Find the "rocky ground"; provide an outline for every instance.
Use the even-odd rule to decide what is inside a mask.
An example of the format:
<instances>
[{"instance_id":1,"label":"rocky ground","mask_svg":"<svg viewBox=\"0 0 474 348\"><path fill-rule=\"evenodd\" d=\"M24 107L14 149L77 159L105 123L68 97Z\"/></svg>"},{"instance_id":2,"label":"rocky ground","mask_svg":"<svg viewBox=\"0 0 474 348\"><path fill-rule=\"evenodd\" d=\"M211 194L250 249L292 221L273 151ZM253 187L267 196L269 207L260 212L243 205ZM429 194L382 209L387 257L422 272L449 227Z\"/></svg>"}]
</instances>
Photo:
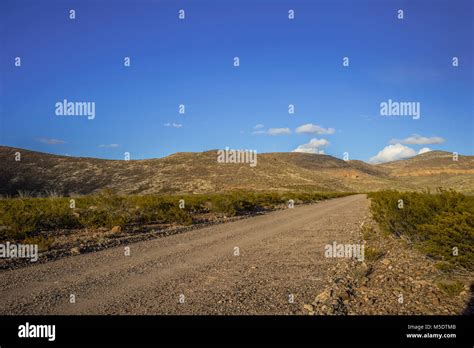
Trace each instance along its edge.
<instances>
[{"instance_id":1,"label":"rocky ground","mask_svg":"<svg viewBox=\"0 0 474 348\"><path fill-rule=\"evenodd\" d=\"M334 266L329 273L325 289L317 295L313 302L303 306L310 315L318 314L323 315L331 314L366 315L378 314L409 315L442 315L473 314L473 284L474 274L465 270L457 269L446 271L442 271L436 267L436 262L429 259L413 247L408 240L402 239L381 231L369 215L361 223L359 239L365 245L365 261L361 262L353 259L349 259Z\"/></svg>"}]
</instances>

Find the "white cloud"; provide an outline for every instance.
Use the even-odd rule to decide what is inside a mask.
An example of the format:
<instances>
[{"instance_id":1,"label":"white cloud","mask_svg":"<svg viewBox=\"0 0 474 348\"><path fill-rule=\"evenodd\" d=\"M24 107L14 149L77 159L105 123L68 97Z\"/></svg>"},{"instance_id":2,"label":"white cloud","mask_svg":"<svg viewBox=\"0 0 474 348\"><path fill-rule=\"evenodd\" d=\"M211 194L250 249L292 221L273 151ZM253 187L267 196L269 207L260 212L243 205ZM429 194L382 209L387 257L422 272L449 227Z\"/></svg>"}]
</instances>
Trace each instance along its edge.
<instances>
[{"instance_id":1,"label":"white cloud","mask_svg":"<svg viewBox=\"0 0 474 348\"><path fill-rule=\"evenodd\" d=\"M168 127L181 128L182 126L182 124L172 123L165 123L164 126Z\"/></svg>"},{"instance_id":2,"label":"white cloud","mask_svg":"<svg viewBox=\"0 0 474 348\"><path fill-rule=\"evenodd\" d=\"M275 136L291 134L291 130L288 128L270 128L267 130L260 129L264 127L262 124L259 124L254 127L255 130L251 133L256 135L265 134Z\"/></svg>"},{"instance_id":3,"label":"white cloud","mask_svg":"<svg viewBox=\"0 0 474 348\"><path fill-rule=\"evenodd\" d=\"M382 163L397 160L414 156L417 154L416 151L411 148L401 144L397 142L397 144L388 145L383 149L375 156L370 158L369 162L374 163Z\"/></svg>"},{"instance_id":4,"label":"white cloud","mask_svg":"<svg viewBox=\"0 0 474 348\"><path fill-rule=\"evenodd\" d=\"M313 134L334 134L336 129L332 128L324 128L318 125L316 125L309 123L310 124L305 124L300 126L296 128L296 133Z\"/></svg>"},{"instance_id":5,"label":"white cloud","mask_svg":"<svg viewBox=\"0 0 474 348\"><path fill-rule=\"evenodd\" d=\"M431 149L427 147L424 147L418 151L418 154L421 154L432 151Z\"/></svg>"},{"instance_id":6,"label":"white cloud","mask_svg":"<svg viewBox=\"0 0 474 348\"><path fill-rule=\"evenodd\" d=\"M288 128L269 128L267 132L268 134L274 136L290 134L291 132L292 131Z\"/></svg>"},{"instance_id":7,"label":"white cloud","mask_svg":"<svg viewBox=\"0 0 474 348\"><path fill-rule=\"evenodd\" d=\"M102 144L97 147L101 148L116 148L120 146L119 144Z\"/></svg>"},{"instance_id":8,"label":"white cloud","mask_svg":"<svg viewBox=\"0 0 474 348\"><path fill-rule=\"evenodd\" d=\"M51 138L36 138L35 140L44 144L53 145L54 145L62 144L67 143L63 140Z\"/></svg>"},{"instance_id":9,"label":"white cloud","mask_svg":"<svg viewBox=\"0 0 474 348\"><path fill-rule=\"evenodd\" d=\"M441 137L425 137L417 134L413 134L413 135L407 138L403 139L392 139L389 144L395 144L399 143L403 144L418 145L439 144L443 143L446 140Z\"/></svg>"},{"instance_id":10,"label":"white cloud","mask_svg":"<svg viewBox=\"0 0 474 348\"><path fill-rule=\"evenodd\" d=\"M324 154L324 150L319 149L322 147L325 147L329 145L329 142L325 139L321 139L313 138L307 143L300 145L295 149L291 152L313 153L314 154Z\"/></svg>"}]
</instances>

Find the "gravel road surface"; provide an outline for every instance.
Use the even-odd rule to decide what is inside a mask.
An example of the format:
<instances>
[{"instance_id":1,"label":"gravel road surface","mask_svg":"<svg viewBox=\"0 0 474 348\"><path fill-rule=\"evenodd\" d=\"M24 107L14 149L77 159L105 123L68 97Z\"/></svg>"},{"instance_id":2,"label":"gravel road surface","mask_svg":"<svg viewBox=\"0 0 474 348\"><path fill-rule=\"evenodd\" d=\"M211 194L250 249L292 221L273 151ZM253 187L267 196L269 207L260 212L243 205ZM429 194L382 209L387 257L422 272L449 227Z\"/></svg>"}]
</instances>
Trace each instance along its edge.
<instances>
[{"instance_id":1,"label":"gravel road surface","mask_svg":"<svg viewBox=\"0 0 474 348\"><path fill-rule=\"evenodd\" d=\"M304 314L303 304L312 302L322 288L327 277L328 268L341 260L324 257L324 246L333 242L346 243L357 234L360 222L368 210L369 203L365 195L354 195L278 211L259 216L191 231L158 239L130 244L130 256L126 256L124 246L109 249L18 269L0 272L0 314ZM75 298L75 303L71 303L72 294Z\"/></svg>"}]
</instances>

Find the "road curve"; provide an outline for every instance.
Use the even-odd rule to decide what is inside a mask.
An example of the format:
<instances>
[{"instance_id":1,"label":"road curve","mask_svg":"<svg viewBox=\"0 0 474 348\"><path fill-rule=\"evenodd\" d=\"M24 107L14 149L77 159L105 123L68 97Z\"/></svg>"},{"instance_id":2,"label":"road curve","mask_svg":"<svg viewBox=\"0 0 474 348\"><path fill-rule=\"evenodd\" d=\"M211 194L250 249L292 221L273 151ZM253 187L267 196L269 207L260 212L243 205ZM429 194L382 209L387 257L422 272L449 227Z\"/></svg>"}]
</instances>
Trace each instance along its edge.
<instances>
[{"instance_id":1,"label":"road curve","mask_svg":"<svg viewBox=\"0 0 474 348\"><path fill-rule=\"evenodd\" d=\"M369 203L365 195L355 195L269 213L264 215L195 230L158 239L130 244L130 256L125 256L124 246L62 259L55 261L0 273L0 314L303 314L303 304L312 302L316 294L321 290L329 268L339 260L324 258L324 246L333 242L346 243L357 233L360 222L367 212ZM75 303L70 303L71 295L75 295Z\"/></svg>"}]
</instances>

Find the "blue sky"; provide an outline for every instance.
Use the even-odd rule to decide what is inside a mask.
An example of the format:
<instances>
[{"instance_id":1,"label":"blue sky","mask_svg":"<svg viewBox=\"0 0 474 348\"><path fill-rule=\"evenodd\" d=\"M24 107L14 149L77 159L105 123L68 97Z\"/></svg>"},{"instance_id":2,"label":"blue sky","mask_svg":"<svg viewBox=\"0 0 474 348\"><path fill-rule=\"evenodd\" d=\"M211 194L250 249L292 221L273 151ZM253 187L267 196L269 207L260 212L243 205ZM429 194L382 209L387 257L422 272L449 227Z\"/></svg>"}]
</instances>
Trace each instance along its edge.
<instances>
[{"instance_id":1,"label":"blue sky","mask_svg":"<svg viewBox=\"0 0 474 348\"><path fill-rule=\"evenodd\" d=\"M59 154L120 159L129 151L132 159L161 157L177 152L229 148L256 150L260 152L285 152L297 149L342 157L348 151L350 159L395 159L416 154L422 147L474 155L474 71L474 2L469 0L380 1L376 0L288 1L253 0L107 1L17 1L5 0L0 3L1 41L0 144ZM55 103L63 100L95 102L95 119L55 115ZM409 116L380 116L380 103L388 100L420 103L421 117L416 120ZM185 10L185 20L177 19L180 8ZM69 19L69 9L76 10L76 20ZM124 67L124 57L131 57L131 67ZM459 57L459 66L452 67L452 57ZM288 114L288 104L295 105L295 114ZM398 9L404 10L404 20L397 19ZM185 104L185 115L178 113L179 104ZM295 10L295 19L288 20L289 9ZM349 67L343 67L342 57L349 57ZM240 67L233 66L235 56L240 57ZM21 57L21 67L15 66L15 57ZM302 125L309 133L296 132Z\"/></svg>"}]
</instances>

